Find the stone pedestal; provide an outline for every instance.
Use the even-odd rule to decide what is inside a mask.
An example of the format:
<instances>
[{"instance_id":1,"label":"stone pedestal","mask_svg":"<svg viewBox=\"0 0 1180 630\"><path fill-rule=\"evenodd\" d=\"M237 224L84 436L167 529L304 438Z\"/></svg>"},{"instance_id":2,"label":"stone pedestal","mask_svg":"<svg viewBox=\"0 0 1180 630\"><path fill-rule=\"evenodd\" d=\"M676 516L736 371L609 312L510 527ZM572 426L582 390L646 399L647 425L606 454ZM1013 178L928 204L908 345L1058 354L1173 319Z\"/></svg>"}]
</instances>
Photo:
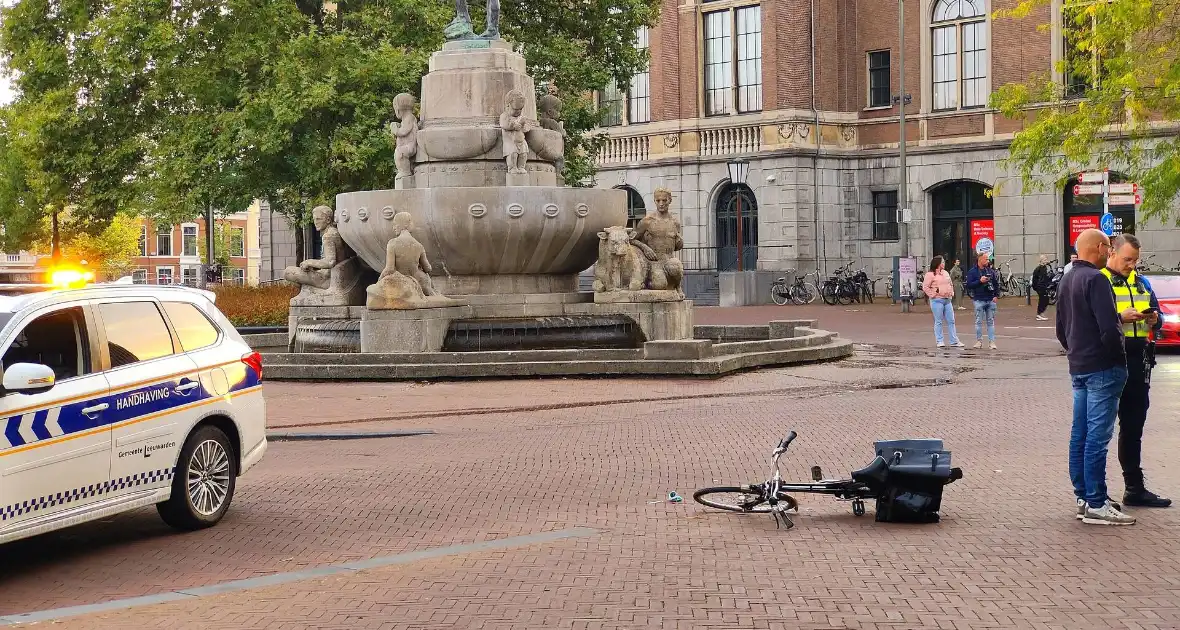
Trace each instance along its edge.
<instances>
[{"instance_id":1,"label":"stone pedestal","mask_svg":"<svg viewBox=\"0 0 1180 630\"><path fill-rule=\"evenodd\" d=\"M296 333L300 325L319 321L360 319L364 310L364 306L300 306L292 305L289 310L288 325L288 349L293 352Z\"/></svg>"},{"instance_id":2,"label":"stone pedestal","mask_svg":"<svg viewBox=\"0 0 1180 630\"><path fill-rule=\"evenodd\" d=\"M637 291L617 290L616 291L596 292L594 296L594 302L598 304L637 303L678 302L685 300L685 296L681 291L673 290L641 290Z\"/></svg>"},{"instance_id":3,"label":"stone pedestal","mask_svg":"<svg viewBox=\"0 0 1180 630\"><path fill-rule=\"evenodd\" d=\"M441 350L451 321L472 317L472 310L470 306L439 307L408 310L366 310L361 319L361 351L365 353L378 353L395 354L437 352Z\"/></svg>"}]
</instances>

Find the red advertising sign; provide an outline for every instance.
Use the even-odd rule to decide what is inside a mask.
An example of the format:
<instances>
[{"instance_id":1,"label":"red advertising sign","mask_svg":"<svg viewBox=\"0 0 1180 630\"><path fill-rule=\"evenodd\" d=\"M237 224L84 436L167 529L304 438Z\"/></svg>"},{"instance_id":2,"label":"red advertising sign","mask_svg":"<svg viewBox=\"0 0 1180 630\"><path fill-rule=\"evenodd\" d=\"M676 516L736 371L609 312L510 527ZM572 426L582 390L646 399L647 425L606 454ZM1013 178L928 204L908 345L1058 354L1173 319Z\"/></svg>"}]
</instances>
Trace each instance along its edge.
<instances>
[{"instance_id":1,"label":"red advertising sign","mask_svg":"<svg viewBox=\"0 0 1180 630\"><path fill-rule=\"evenodd\" d=\"M1100 215L1082 215L1080 216L1073 216L1069 217L1069 229L1070 233L1069 242L1071 247L1074 247L1078 238L1082 232L1088 229L1100 229Z\"/></svg>"},{"instance_id":2,"label":"red advertising sign","mask_svg":"<svg viewBox=\"0 0 1180 630\"><path fill-rule=\"evenodd\" d=\"M994 220L970 220L971 242L973 250L978 254L985 254L992 255L994 252L994 243L995 239L994 224Z\"/></svg>"}]
</instances>

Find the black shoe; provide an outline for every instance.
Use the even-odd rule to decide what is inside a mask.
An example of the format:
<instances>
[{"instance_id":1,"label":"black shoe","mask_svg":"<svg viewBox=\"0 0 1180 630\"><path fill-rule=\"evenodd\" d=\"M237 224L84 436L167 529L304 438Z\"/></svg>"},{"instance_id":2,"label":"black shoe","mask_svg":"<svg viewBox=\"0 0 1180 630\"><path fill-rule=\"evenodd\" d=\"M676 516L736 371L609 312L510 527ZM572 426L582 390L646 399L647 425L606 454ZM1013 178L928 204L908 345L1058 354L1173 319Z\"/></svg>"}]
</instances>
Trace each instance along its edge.
<instances>
[{"instance_id":1,"label":"black shoe","mask_svg":"<svg viewBox=\"0 0 1180 630\"><path fill-rule=\"evenodd\" d=\"M1172 500L1159 496L1154 493L1143 488L1127 489L1124 495L1123 500L1126 505L1142 507L1163 508L1171 507Z\"/></svg>"}]
</instances>

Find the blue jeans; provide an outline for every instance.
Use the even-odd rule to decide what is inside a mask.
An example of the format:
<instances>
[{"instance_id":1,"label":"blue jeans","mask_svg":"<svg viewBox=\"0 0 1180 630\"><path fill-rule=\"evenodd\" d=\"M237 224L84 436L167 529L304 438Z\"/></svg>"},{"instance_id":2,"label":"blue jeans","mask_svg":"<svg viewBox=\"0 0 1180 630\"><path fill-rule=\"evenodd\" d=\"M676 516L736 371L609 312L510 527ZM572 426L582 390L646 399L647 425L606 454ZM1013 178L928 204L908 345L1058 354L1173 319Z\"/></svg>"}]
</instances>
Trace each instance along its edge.
<instances>
[{"instance_id":1,"label":"blue jeans","mask_svg":"<svg viewBox=\"0 0 1180 630\"><path fill-rule=\"evenodd\" d=\"M943 328L945 324L949 337L949 344L954 345L959 343L955 324L954 313L954 307L950 298L936 298L929 300L934 318L934 331L937 344L944 344Z\"/></svg>"},{"instance_id":2,"label":"blue jeans","mask_svg":"<svg viewBox=\"0 0 1180 630\"><path fill-rule=\"evenodd\" d=\"M975 318L975 334L977 342L982 340L982 328L985 320L987 326L988 338L990 342L995 342L995 316L997 304L989 300L986 301L974 300Z\"/></svg>"},{"instance_id":3,"label":"blue jeans","mask_svg":"<svg viewBox=\"0 0 1180 630\"><path fill-rule=\"evenodd\" d=\"M1073 421L1070 441L1069 470L1076 498L1084 499L1092 509L1101 507L1107 499L1106 473L1108 445L1113 434L1119 401L1128 376L1127 368L1119 366L1098 372L1071 376L1073 393Z\"/></svg>"}]
</instances>

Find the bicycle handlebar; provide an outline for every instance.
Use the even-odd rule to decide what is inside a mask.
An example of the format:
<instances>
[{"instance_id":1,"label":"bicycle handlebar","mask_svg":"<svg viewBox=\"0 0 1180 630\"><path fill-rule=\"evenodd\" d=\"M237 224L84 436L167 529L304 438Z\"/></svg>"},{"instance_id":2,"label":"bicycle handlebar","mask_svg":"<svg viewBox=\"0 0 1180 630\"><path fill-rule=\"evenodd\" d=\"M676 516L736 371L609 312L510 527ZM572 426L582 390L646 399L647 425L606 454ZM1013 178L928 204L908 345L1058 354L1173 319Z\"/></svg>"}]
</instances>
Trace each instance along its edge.
<instances>
[{"instance_id":1,"label":"bicycle handlebar","mask_svg":"<svg viewBox=\"0 0 1180 630\"><path fill-rule=\"evenodd\" d=\"M790 443L797 437L797 433L794 431L790 431L786 437L781 442L780 440L779 449L784 450L789 447Z\"/></svg>"}]
</instances>

